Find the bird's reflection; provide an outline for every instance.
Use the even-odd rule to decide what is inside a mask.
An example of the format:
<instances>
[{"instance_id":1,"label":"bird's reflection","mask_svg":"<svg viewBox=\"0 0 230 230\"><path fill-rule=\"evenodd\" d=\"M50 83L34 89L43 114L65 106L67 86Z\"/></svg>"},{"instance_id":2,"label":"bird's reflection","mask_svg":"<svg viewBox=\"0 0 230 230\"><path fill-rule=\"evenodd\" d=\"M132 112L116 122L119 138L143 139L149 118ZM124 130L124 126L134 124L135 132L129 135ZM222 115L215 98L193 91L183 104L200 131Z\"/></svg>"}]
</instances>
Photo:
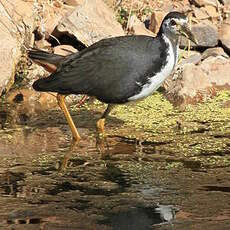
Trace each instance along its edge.
<instances>
[{"instance_id":1,"label":"bird's reflection","mask_svg":"<svg viewBox=\"0 0 230 230\"><path fill-rule=\"evenodd\" d=\"M107 159L109 156L109 145L106 137L104 134L103 136L98 133L95 138L96 148L95 150L100 154L102 159ZM62 161L61 160L61 164L57 167L59 172L61 172L65 171L68 165L68 163L72 156L76 151L79 146L79 140L72 139L71 143L69 148L65 154Z\"/></svg>"}]
</instances>

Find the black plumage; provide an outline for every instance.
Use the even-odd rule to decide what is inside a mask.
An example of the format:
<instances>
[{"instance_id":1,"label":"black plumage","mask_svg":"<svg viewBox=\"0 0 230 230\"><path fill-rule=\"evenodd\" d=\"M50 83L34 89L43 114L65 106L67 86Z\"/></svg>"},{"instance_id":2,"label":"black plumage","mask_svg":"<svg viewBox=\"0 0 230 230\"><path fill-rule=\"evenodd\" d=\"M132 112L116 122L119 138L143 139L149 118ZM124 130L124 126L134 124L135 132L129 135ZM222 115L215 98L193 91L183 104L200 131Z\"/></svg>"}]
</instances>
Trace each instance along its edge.
<instances>
[{"instance_id":1,"label":"black plumage","mask_svg":"<svg viewBox=\"0 0 230 230\"><path fill-rule=\"evenodd\" d=\"M41 79L37 81L33 84L34 89L40 91L48 91L57 92L61 94L85 94L93 96L106 103L115 103L115 104L127 102L129 97L133 96L141 91L143 85L148 81L148 77L151 76L160 71L161 67L166 64L166 59L168 46L160 36L156 38L145 36L124 36L122 37L110 38L99 41L81 52L71 55L61 64L57 70L47 78ZM142 84L137 84L138 82Z\"/></svg>"},{"instance_id":2,"label":"black plumage","mask_svg":"<svg viewBox=\"0 0 230 230\"><path fill-rule=\"evenodd\" d=\"M36 49L33 49L28 52L28 57L33 60L46 61L47 61L51 64L57 65L61 65L59 64L64 60L65 56L57 54L52 53L48 53L48 52Z\"/></svg>"}]
</instances>

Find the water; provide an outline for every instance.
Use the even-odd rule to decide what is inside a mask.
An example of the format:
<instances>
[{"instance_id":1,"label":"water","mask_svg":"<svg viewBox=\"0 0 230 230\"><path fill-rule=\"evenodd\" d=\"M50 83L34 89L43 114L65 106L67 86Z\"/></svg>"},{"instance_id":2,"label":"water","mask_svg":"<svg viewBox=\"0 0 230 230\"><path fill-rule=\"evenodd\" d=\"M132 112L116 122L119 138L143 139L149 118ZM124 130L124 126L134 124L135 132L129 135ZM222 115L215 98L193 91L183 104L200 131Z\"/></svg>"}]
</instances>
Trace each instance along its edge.
<instances>
[{"instance_id":1,"label":"water","mask_svg":"<svg viewBox=\"0 0 230 230\"><path fill-rule=\"evenodd\" d=\"M230 223L230 210L229 195L230 189L229 178L230 174L229 151L229 132L220 132L221 124L215 123L213 130L206 129L199 132L182 133L175 128L171 134L163 132L157 135L155 141L143 139L128 138L126 134L137 132L131 127L121 126L121 122L116 118L110 118L108 129L120 128L118 133L109 135L107 142L109 147L105 155L100 154L96 146L95 124L97 112L92 115L84 109L73 118L77 121L82 138L79 144L69 156L66 162L64 170L60 171L64 156L68 155L70 146L70 132L61 113L56 110L47 112L31 118L19 119L21 124L9 125L8 111L0 113L1 122L0 139L0 229L58 229L103 230L111 229L118 230L179 229L229 229ZM197 155L190 150L203 144ZM209 143L218 143L219 148L215 149ZM191 131L194 124L189 124ZM205 143L205 137L209 140Z\"/></svg>"}]
</instances>

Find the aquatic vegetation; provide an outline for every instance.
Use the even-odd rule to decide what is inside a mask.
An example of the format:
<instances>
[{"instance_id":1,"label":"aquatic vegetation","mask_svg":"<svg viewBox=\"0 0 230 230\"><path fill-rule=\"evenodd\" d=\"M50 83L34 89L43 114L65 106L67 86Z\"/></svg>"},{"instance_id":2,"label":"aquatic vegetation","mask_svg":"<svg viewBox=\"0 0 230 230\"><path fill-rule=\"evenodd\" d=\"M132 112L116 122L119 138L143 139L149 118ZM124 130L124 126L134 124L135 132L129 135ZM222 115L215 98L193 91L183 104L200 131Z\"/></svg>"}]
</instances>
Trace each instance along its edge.
<instances>
[{"instance_id":1,"label":"aquatic vegetation","mask_svg":"<svg viewBox=\"0 0 230 230\"><path fill-rule=\"evenodd\" d=\"M123 105L115 107L110 116L107 123L107 132L109 136L118 136L127 140L137 140L155 146L155 152L163 154L170 154L175 157L190 158L196 157L195 161L199 161L202 165L210 167L215 163L221 166L225 166L230 165L230 143L229 139L230 135L230 108L226 108L222 105L226 102L230 100L230 93L227 91L221 91L215 98L203 103L195 105L188 105L183 112L174 107L164 97L161 93L157 93L135 104ZM105 108L103 104L95 100L94 103L85 106L90 107L97 111Z\"/></svg>"}]
</instances>

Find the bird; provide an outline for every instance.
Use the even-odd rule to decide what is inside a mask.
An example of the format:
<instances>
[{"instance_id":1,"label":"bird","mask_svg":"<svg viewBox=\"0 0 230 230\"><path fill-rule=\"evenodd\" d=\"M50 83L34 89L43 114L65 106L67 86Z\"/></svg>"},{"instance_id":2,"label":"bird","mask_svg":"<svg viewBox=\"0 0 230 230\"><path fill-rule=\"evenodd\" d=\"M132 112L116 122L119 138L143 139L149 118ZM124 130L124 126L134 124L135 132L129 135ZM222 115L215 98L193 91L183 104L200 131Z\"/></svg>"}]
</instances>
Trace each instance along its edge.
<instances>
[{"instance_id":1,"label":"bird","mask_svg":"<svg viewBox=\"0 0 230 230\"><path fill-rule=\"evenodd\" d=\"M81 94L91 96L108 105L104 112L96 124L98 133L101 137L105 136L105 122L108 115L115 105L141 100L153 94L171 74L177 63L178 57L179 37L183 36L197 44L197 41L194 35L190 30L187 16L180 12L174 11L168 13L164 18L161 24L159 31L155 37L143 35L130 35L115 37L105 38L78 52L69 55L60 61L55 71L52 72L50 76L36 80L32 86L36 91L51 92L56 92L58 104L63 112L70 127L72 134L73 140L80 141L81 137L65 104L65 97L70 94Z\"/></svg>"}]
</instances>

